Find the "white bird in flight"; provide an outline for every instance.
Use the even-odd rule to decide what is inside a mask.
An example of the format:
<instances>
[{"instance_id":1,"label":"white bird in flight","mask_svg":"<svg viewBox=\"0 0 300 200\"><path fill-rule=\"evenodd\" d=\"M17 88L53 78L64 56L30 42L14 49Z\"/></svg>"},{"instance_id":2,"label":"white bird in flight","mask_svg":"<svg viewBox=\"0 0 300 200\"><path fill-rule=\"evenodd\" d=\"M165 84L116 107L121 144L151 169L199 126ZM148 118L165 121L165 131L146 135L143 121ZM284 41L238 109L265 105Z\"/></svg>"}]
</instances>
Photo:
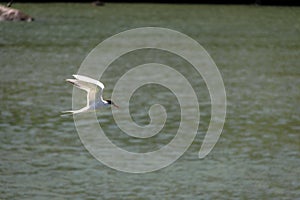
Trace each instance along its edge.
<instances>
[{"instance_id":1,"label":"white bird in flight","mask_svg":"<svg viewBox=\"0 0 300 200\"><path fill-rule=\"evenodd\" d=\"M74 75L72 76L76 79L66 79L66 81L72 84L80 89L85 90L87 93L87 105L84 107L78 110L73 110L65 111L62 113L73 114L83 113L86 112L93 111L99 108L112 105L116 107L117 108L119 108L115 103L110 100L104 100L102 96L103 91L104 87L104 84L97 80L81 75Z\"/></svg>"}]
</instances>

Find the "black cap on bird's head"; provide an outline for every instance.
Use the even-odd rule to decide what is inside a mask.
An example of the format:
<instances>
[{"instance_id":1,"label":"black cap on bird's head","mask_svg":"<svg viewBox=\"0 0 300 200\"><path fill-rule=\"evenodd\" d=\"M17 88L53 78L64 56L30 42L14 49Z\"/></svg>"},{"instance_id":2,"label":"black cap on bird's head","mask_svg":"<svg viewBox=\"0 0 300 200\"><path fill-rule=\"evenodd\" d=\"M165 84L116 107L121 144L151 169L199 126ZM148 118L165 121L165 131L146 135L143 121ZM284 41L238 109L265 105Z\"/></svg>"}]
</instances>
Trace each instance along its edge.
<instances>
[{"instance_id":1,"label":"black cap on bird's head","mask_svg":"<svg viewBox=\"0 0 300 200\"><path fill-rule=\"evenodd\" d=\"M108 104L115 106L117 108L119 108L119 106L117 106L114 102L110 100L105 100L109 103Z\"/></svg>"}]
</instances>

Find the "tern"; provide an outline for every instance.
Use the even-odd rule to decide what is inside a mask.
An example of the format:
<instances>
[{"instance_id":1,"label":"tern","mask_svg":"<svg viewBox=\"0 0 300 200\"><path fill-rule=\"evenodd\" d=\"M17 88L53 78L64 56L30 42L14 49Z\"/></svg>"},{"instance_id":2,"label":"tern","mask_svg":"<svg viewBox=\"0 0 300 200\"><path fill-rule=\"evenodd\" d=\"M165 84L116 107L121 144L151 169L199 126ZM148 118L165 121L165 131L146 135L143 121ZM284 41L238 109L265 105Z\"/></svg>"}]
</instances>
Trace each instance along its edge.
<instances>
[{"instance_id":1,"label":"tern","mask_svg":"<svg viewBox=\"0 0 300 200\"><path fill-rule=\"evenodd\" d=\"M87 102L86 106L78 110L75 110L63 111L63 113L68 114L76 114L93 111L102 107L107 107L112 105L116 107L117 108L119 108L113 101L109 100L104 100L102 96L103 91L104 87L104 84L99 81L86 76L80 75L74 75L72 76L76 79L66 79L66 81L72 84L78 88L86 91L87 93Z\"/></svg>"}]
</instances>

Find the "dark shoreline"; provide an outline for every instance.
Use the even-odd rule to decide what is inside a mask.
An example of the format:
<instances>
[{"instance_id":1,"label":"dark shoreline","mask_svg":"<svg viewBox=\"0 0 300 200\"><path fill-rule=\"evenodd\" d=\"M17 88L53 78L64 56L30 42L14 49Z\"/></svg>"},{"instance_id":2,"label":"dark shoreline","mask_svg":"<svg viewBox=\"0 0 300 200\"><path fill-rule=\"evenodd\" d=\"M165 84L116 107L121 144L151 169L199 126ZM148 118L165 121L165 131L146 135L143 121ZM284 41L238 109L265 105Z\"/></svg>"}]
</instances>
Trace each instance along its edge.
<instances>
[{"instance_id":1,"label":"dark shoreline","mask_svg":"<svg viewBox=\"0 0 300 200\"><path fill-rule=\"evenodd\" d=\"M253 5L271 5L290 6L300 6L300 1L292 0L243 0L245 1L239 0L201 0L197 1L193 0L182 1L176 2L168 0L116 0L109 0L105 1L101 1L101 2L108 3L116 3L120 2L127 3L160 3L181 4L232 4ZM79 0L68 1L64 0L54 0L50 1L50 0L46 1L38 0L16 0L18 1L13 1L13 3L47 3L51 2L80 3L92 3L93 1L94 0L89 1ZM0 3L5 4L6 4L10 1L9 0L5 1L6 0L0 0Z\"/></svg>"}]
</instances>

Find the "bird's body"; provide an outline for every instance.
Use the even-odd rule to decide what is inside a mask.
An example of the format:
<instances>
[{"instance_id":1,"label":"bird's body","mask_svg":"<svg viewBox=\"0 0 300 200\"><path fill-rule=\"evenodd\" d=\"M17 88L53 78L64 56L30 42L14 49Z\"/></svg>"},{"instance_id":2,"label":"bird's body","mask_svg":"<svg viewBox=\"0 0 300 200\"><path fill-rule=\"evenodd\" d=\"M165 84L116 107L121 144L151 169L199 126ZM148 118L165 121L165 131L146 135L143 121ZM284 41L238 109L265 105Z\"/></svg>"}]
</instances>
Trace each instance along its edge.
<instances>
[{"instance_id":1,"label":"bird's body","mask_svg":"<svg viewBox=\"0 0 300 200\"><path fill-rule=\"evenodd\" d=\"M93 111L102 107L109 106L113 105L114 106L118 108L118 106L114 104L115 103L110 100L104 100L102 97L102 93L104 88L104 84L97 80L81 75L74 75L72 76L76 79L66 79L67 82L72 83L72 84L80 89L85 90L87 93L87 105L84 107L78 110L63 111L65 112L63 113L74 114L82 113L86 112Z\"/></svg>"}]
</instances>

